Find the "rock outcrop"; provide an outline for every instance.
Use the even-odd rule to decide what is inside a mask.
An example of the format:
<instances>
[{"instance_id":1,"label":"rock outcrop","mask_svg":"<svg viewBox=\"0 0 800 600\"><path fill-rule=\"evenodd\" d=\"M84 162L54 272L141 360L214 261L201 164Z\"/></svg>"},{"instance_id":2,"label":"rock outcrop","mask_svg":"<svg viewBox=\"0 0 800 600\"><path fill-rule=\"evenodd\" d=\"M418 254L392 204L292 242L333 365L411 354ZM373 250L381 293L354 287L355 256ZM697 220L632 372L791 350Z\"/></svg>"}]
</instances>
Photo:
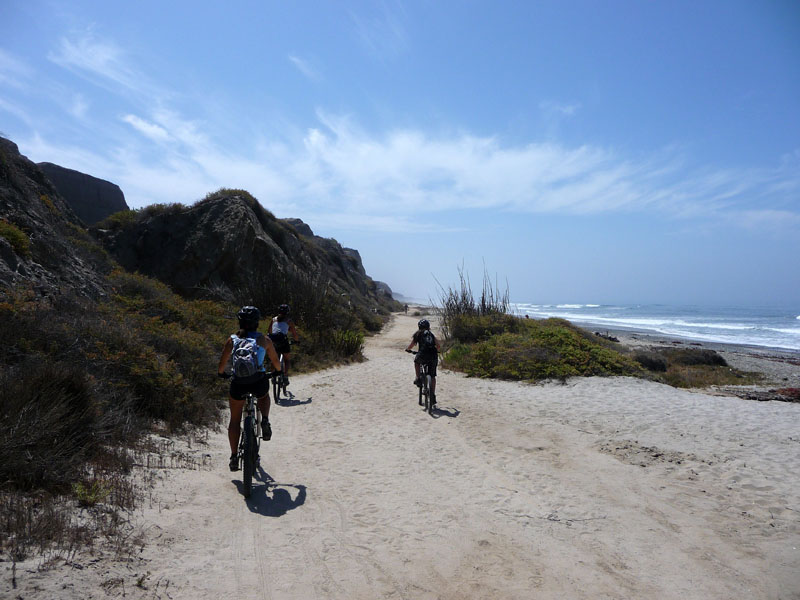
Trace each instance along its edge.
<instances>
[{"instance_id":1,"label":"rock outcrop","mask_svg":"<svg viewBox=\"0 0 800 600\"><path fill-rule=\"evenodd\" d=\"M203 296L211 290L223 295L225 291L241 290L262 279L290 278L301 274L323 280L333 294L347 297L350 302L365 308L396 308L391 297L379 292L375 283L366 273L357 250L343 248L336 240L315 236L309 227L298 219L286 220L277 219L248 194L232 192L215 196L188 207L180 205L166 206L159 210L143 211L135 221L112 229L91 228L92 233L124 268L141 272L165 282L178 292L189 297Z\"/></svg>"},{"instance_id":2,"label":"rock outcrop","mask_svg":"<svg viewBox=\"0 0 800 600\"><path fill-rule=\"evenodd\" d=\"M47 295L67 291L94 298L104 293L103 277L94 261L91 248L95 247L78 217L37 165L19 153L17 145L4 138L0 138L0 286L7 288L22 285L33 288L38 294Z\"/></svg>"},{"instance_id":3,"label":"rock outcrop","mask_svg":"<svg viewBox=\"0 0 800 600\"><path fill-rule=\"evenodd\" d=\"M89 225L96 223L116 212L129 209L122 191L116 184L70 169L65 168L48 162L37 163L40 168L77 215L83 222Z\"/></svg>"},{"instance_id":4,"label":"rock outcrop","mask_svg":"<svg viewBox=\"0 0 800 600\"><path fill-rule=\"evenodd\" d=\"M233 299L252 289L283 285L282 298L304 293L315 294L319 286L339 304L362 314L399 309L385 283L380 286L366 274L359 251L341 246L336 240L317 236L301 219L278 220L245 191L223 190L189 207L179 204L154 205L99 222L87 230L83 222L96 219L100 212L81 220L40 166L25 158L12 142L0 137L0 290L23 284L46 296L63 290L94 298L104 295L106 287L105 275L118 263L122 268L160 279L185 297L216 297ZM51 175L56 171L74 178L76 191L93 185L96 199L100 188L109 190L110 203L100 203L105 212L126 208L121 192L116 196L117 185L52 165L45 167Z\"/></svg>"}]
</instances>

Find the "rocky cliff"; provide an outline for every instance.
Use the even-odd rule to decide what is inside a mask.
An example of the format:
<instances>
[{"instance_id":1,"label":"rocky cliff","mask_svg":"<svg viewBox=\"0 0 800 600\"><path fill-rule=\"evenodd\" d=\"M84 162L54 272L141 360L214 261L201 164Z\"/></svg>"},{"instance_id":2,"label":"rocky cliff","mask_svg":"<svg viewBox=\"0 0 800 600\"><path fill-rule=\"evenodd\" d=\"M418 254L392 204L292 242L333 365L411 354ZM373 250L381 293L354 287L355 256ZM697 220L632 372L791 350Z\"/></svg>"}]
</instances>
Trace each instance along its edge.
<instances>
[{"instance_id":1,"label":"rocky cliff","mask_svg":"<svg viewBox=\"0 0 800 600\"><path fill-rule=\"evenodd\" d=\"M37 165L20 154L17 145L4 138L0 138L0 286L7 288L20 284L29 286L42 295L49 295L59 291L71 291L82 295L95 297L103 294L103 277L92 250L93 245L78 217Z\"/></svg>"},{"instance_id":2,"label":"rocky cliff","mask_svg":"<svg viewBox=\"0 0 800 600\"><path fill-rule=\"evenodd\" d=\"M346 297L345 301L363 308L396 308L390 296L386 296L366 273L358 251L341 246L336 240L315 236L309 227L299 220L282 220L275 217L246 192L238 190L223 190L192 206L168 205L148 207L124 224L113 219L92 228L92 233L124 268L161 279L184 296L197 297L213 292L217 296L239 297L237 292L257 286L284 286L285 280L312 279L327 287L332 297Z\"/></svg>"},{"instance_id":3,"label":"rocky cliff","mask_svg":"<svg viewBox=\"0 0 800 600\"><path fill-rule=\"evenodd\" d=\"M126 271L136 271L161 280L186 297L210 297L231 300L260 297L267 307L278 297L288 299L322 292L316 300L354 309L361 315L398 308L384 284L379 285L367 275L357 250L342 247L336 240L317 236L299 219L279 220L243 190L222 190L193 205L155 205L139 210L117 212L88 229L41 167L23 157L14 143L0 137L0 289L25 283L44 294L71 290L83 296L97 297L104 295L106 275L117 261ZM50 173L65 173L76 182L75 190L94 188L119 189L111 183L52 165L44 167ZM105 212L114 204L101 203ZM125 206L121 193L115 201ZM272 291L271 295L262 293L265 288ZM312 310L322 311L318 303Z\"/></svg>"},{"instance_id":4,"label":"rocky cliff","mask_svg":"<svg viewBox=\"0 0 800 600\"><path fill-rule=\"evenodd\" d=\"M77 215L84 223L91 225L117 212L128 209L122 190L116 184L70 169L65 168L48 162L37 163L40 168Z\"/></svg>"}]
</instances>

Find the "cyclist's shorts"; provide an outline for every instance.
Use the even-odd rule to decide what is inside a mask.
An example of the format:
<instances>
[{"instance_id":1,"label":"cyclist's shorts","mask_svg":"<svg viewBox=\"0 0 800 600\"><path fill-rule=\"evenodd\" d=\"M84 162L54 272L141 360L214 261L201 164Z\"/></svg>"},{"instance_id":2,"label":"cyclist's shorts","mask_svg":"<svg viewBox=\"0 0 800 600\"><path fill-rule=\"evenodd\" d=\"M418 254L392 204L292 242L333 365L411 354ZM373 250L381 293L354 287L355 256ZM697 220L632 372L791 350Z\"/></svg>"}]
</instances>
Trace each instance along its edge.
<instances>
[{"instance_id":1,"label":"cyclist's shorts","mask_svg":"<svg viewBox=\"0 0 800 600\"><path fill-rule=\"evenodd\" d=\"M250 382L243 382L232 379L230 386L230 396L237 400L243 400L246 393L251 393L257 398L265 397L268 393L269 387L269 379L264 372L261 377L254 381Z\"/></svg>"},{"instance_id":2,"label":"cyclist's shorts","mask_svg":"<svg viewBox=\"0 0 800 600\"><path fill-rule=\"evenodd\" d=\"M273 333L268 336L273 343L275 347L277 353L281 354L285 354L290 353L290 345L288 336L282 333Z\"/></svg>"},{"instance_id":3,"label":"cyclist's shorts","mask_svg":"<svg viewBox=\"0 0 800 600\"><path fill-rule=\"evenodd\" d=\"M418 353L415 357L414 362L421 364L427 364L429 368L429 374L433 377L437 376L438 354L426 355L427 354Z\"/></svg>"}]
</instances>

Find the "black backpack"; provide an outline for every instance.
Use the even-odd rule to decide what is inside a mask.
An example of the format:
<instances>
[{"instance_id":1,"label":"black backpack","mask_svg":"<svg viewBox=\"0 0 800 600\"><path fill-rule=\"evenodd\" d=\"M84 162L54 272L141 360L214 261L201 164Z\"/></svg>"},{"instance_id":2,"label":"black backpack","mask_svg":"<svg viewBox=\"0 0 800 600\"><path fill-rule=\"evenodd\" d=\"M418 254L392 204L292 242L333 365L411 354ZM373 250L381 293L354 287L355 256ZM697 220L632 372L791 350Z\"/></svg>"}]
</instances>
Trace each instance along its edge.
<instances>
[{"instance_id":1,"label":"black backpack","mask_svg":"<svg viewBox=\"0 0 800 600\"><path fill-rule=\"evenodd\" d=\"M418 340L419 346L419 351L425 353L436 352L436 343L434 334L429 330L423 330L419 336Z\"/></svg>"}]
</instances>

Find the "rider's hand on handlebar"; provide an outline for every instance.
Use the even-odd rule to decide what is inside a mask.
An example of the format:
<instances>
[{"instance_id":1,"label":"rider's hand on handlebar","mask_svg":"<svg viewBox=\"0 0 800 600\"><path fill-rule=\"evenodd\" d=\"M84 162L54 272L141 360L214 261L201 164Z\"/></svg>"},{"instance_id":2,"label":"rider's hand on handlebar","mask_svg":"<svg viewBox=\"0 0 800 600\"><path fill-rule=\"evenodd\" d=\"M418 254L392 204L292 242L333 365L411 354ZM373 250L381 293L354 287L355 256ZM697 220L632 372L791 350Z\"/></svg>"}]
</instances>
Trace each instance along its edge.
<instances>
[{"instance_id":1,"label":"rider's hand on handlebar","mask_svg":"<svg viewBox=\"0 0 800 600\"><path fill-rule=\"evenodd\" d=\"M227 379L231 378L231 374L224 372L223 373L219 373L217 374L219 378L226 379Z\"/></svg>"}]
</instances>

